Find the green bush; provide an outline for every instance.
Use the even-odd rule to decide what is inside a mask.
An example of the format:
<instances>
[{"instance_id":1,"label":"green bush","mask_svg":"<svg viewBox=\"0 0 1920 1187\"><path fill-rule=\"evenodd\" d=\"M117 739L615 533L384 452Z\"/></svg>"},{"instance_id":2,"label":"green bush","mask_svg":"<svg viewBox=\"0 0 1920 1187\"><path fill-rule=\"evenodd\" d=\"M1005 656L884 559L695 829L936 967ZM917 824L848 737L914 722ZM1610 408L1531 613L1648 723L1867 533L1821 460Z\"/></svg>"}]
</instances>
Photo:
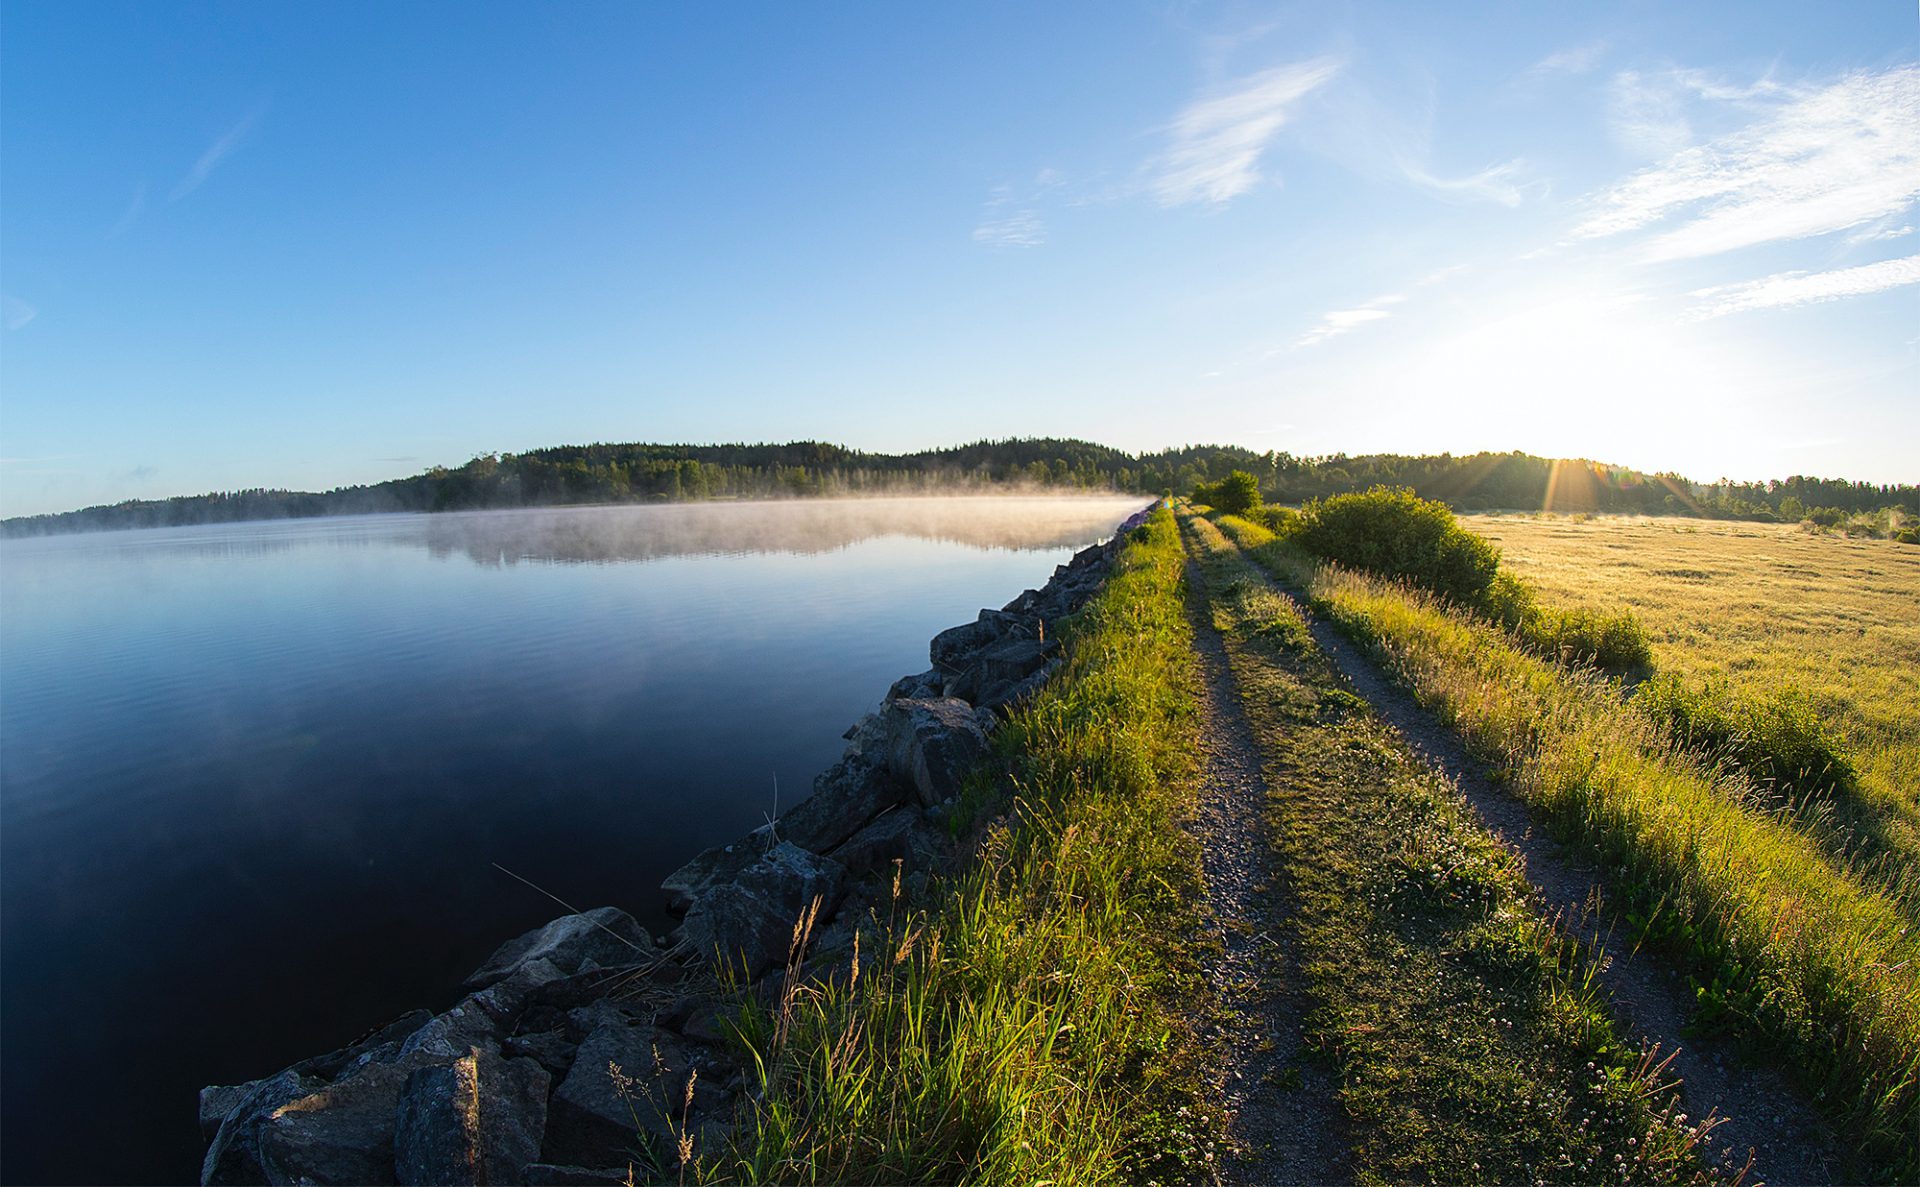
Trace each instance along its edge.
<instances>
[{"instance_id":1,"label":"green bush","mask_svg":"<svg viewBox=\"0 0 1920 1187\"><path fill-rule=\"evenodd\" d=\"M1642 624L1630 612L1608 613L1582 607L1569 610L1537 610L1515 631L1530 650L1568 665L1590 665L1613 671L1625 671L1649 666L1652 660L1650 637Z\"/></svg>"},{"instance_id":2,"label":"green bush","mask_svg":"<svg viewBox=\"0 0 1920 1187\"><path fill-rule=\"evenodd\" d=\"M1195 485L1192 497L1193 501L1230 514L1245 516L1258 516L1262 503L1257 481L1251 474L1240 470L1234 470L1217 483L1200 483Z\"/></svg>"},{"instance_id":3,"label":"green bush","mask_svg":"<svg viewBox=\"0 0 1920 1187\"><path fill-rule=\"evenodd\" d=\"M1260 508L1252 518L1280 537L1291 537L1302 522L1300 513L1290 508L1276 505L1267 505Z\"/></svg>"},{"instance_id":4,"label":"green bush","mask_svg":"<svg viewBox=\"0 0 1920 1187\"><path fill-rule=\"evenodd\" d=\"M1461 604L1479 607L1498 572L1499 552L1492 544L1460 527L1446 504L1417 497L1410 489L1376 487L1362 494L1341 494L1307 504L1294 537L1306 550L1337 563L1407 580Z\"/></svg>"},{"instance_id":5,"label":"green bush","mask_svg":"<svg viewBox=\"0 0 1920 1187\"><path fill-rule=\"evenodd\" d=\"M1691 686L1674 674L1663 674L1641 683L1631 703L1667 730L1678 744L1708 761L1721 760L1741 770L1759 787L1785 797L1792 795L1828 796L1853 790L1857 775L1838 742L1802 696L1783 691L1761 699L1745 695L1719 681Z\"/></svg>"}]
</instances>

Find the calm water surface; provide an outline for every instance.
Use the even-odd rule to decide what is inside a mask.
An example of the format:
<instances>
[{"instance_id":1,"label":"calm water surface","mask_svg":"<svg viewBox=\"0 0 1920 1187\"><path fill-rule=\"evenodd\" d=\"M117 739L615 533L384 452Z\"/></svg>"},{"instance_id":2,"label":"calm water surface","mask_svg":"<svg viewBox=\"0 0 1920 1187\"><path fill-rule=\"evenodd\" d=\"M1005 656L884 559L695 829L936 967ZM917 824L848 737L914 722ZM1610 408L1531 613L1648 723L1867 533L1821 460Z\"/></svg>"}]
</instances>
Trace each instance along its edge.
<instances>
[{"instance_id":1,"label":"calm water surface","mask_svg":"<svg viewBox=\"0 0 1920 1187\"><path fill-rule=\"evenodd\" d=\"M733 838L801 795L844 745L839 736L899 675L926 668L929 636L1044 580L1073 550L1108 534L1141 500L952 499L716 505L329 519L7 541L0 548L0 1177L9 1182L197 1180L196 1089L249 1079L342 1044L411 1007L450 1005L459 980L503 940L560 910L491 866L496 861L581 907L614 903L663 928L657 882L698 849Z\"/></svg>"}]
</instances>

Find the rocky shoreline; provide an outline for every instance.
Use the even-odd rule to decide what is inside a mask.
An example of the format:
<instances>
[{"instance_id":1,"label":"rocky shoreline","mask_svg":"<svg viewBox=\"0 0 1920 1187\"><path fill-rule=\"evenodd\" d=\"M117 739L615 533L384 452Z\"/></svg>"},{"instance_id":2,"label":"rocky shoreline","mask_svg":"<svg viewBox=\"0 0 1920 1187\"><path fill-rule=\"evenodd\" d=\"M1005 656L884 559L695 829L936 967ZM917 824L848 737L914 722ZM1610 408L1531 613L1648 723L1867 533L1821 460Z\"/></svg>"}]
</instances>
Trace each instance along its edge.
<instances>
[{"instance_id":1,"label":"rocky shoreline","mask_svg":"<svg viewBox=\"0 0 1920 1187\"><path fill-rule=\"evenodd\" d=\"M1046 684L1063 662L1050 624L1078 610L1103 586L1126 533L1146 518L1145 510L1124 522L1109 541L1080 551L1048 583L931 640L929 670L897 680L879 708L848 729L844 757L816 778L812 796L748 836L699 854L661 884L678 927L659 942L629 914L611 906L562 917L502 945L466 982L467 996L442 1013L415 1010L346 1047L245 1084L201 1090L202 1183L437 1183L614 1184L647 1179L678 1165L688 1138L699 1151L723 1144L751 1081L733 1060L720 1010L731 1000L714 970L723 963L754 993L771 987L776 969L819 974L845 959L857 923L890 895L895 877L917 881L962 859L944 822L967 775L988 753L988 735L1003 717ZM811 943L795 952L796 920L811 918Z\"/></svg>"}]
</instances>

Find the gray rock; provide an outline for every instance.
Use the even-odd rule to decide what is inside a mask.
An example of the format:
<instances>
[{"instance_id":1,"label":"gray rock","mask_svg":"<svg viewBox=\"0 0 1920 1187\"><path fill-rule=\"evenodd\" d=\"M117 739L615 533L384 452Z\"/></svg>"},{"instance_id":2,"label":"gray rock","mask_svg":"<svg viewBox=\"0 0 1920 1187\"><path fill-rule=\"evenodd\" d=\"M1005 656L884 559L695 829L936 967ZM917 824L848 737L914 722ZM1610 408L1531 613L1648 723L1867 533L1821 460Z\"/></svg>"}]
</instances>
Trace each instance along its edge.
<instances>
[{"instance_id":1,"label":"gray rock","mask_svg":"<svg viewBox=\"0 0 1920 1187\"><path fill-rule=\"evenodd\" d=\"M398 1099L393 1146L396 1177L407 1184L498 1184L522 1182L524 1169L539 1158L546 1121L549 1072L530 1059L504 1060L488 1052L476 1051L450 1064L419 1068L410 1074Z\"/></svg>"},{"instance_id":2,"label":"gray rock","mask_svg":"<svg viewBox=\"0 0 1920 1187\"><path fill-rule=\"evenodd\" d=\"M813 795L780 818L775 830L783 840L820 853L845 840L871 819L907 798L908 788L892 776L886 765L885 727L880 715L874 715L880 742L874 746L874 756L844 758L815 779Z\"/></svg>"},{"instance_id":3,"label":"gray rock","mask_svg":"<svg viewBox=\"0 0 1920 1187\"><path fill-rule=\"evenodd\" d=\"M672 1144L672 1126L689 1065L685 1048L671 1035L646 1025L630 1025L623 1019L607 1019L582 1042L572 1068L551 1095L548 1134L542 1150L546 1161L584 1166L623 1165L630 1161L660 1162Z\"/></svg>"},{"instance_id":4,"label":"gray rock","mask_svg":"<svg viewBox=\"0 0 1920 1187\"><path fill-rule=\"evenodd\" d=\"M945 848L944 835L928 823L922 811L912 805L893 809L863 828L829 855L845 866L850 877L858 877L897 858L919 867L939 860Z\"/></svg>"},{"instance_id":5,"label":"gray rock","mask_svg":"<svg viewBox=\"0 0 1920 1187\"><path fill-rule=\"evenodd\" d=\"M201 1179L202 1184L238 1184L267 1182L266 1172L261 1160L259 1139L263 1118L286 1104L306 1097L324 1085L322 1081L301 1074L290 1068L273 1076L241 1086L245 1091L239 1102L231 1106L218 1127L203 1160Z\"/></svg>"},{"instance_id":6,"label":"gray rock","mask_svg":"<svg viewBox=\"0 0 1920 1187\"><path fill-rule=\"evenodd\" d=\"M602 964L628 964L653 954L652 938L630 915L614 907L603 907L573 915L563 916L503 944L468 978L467 988L478 989L509 977L519 966L531 960L546 959L564 974L577 972L582 961L591 958Z\"/></svg>"},{"instance_id":7,"label":"gray rock","mask_svg":"<svg viewBox=\"0 0 1920 1187\"><path fill-rule=\"evenodd\" d=\"M249 1092L261 1085L265 1081L255 1081L241 1085L211 1085L203 1087L199 1092L198 1107L199 1123L203 1140L211 1141L218 1131L221 1124L245 1098Z\"/></svg>"},{"instance_id":8,"label":"gray rock","mask_svg":"<svg viewBox=\"0 0 1920 1187\"><path fill-rule=\"evenodd\" d=\"M868 758L875 754L884 752L886 733L884 722L878 712L866 714L842 735L849 741L843 753L847 759Z\"/></svg>"},{"instance_id":9,"label":"gray rock","mask_svg":"<svg viewBox=\"0 0 1920 1187\"><path fill-rule=\"evenodd\" d=\"M514 1058L531 1058L551 1073L564 1074L574 1061L578 1045L563 1029L556 1028L511 1037L502 1042L503 1055Z\"/></svg>"},{"instance_id":10,"label":"gray rock","mask_svg":"<svg viewBox=\"0 0 1920 1187\"><path fill-rule=\"evenodd\" d=\"M889 771L896 777L911 786L922 805L931 805L958 793L966 774L989 753L987 739L967 702L953 698L890 701L885 711L890 733L888 756Z\"/></svg>"},{"instance_id":11,"label":"gray rock","mask_svg":"<svg viewBox=\"0 0 1920 1187\"><path fill-rule=\"evenodd\" d=\"M1036 637L1038 632L1038 623L1030 618L1002 611L983 609L975 622L953 627L936 635L929 645L930 660L935 670L943 675L956 672L963 668L971 655L1005 637Z\"/></svg>"},{"instance_id":12,"label":"gray rock","mask_svg":"<svg viewBox=\"0 0 1920 1187\"><path fill-rule=\"evenodd\" d=\"M844 885L845 869L837 862L784 841L729 883L712 888L688 910L680 934L701 961L719 959L743 969L749 979L786 960L796 918L818 897L822 913L830 915Z\"/></svg>"},{"instance_id":13,"label":"gray rock","mask_svg":"<svg viewBox=\"0 0 1920 1187\"><path fill-rule=\"evenodd\" d=\"M495 1048L500 1037L500 1024L470 997L441 1014L436 1016L401 1043L395 1065L405 1063L409 1069L435 1062L450 1062L465 1055L476 1046Z\"/></svg>"},{"instance_id":14,"label":"gray rock","mask_svg":"<svg viewBox=\"0 0 1920 1187\"><path fill-rule=\"evenodd\" d=\"M702 895L715 886L732 881L739 873L763 855L773 842L770 833L757 831L748 837L728 845L707 849L666 877L661 884L671 910L683 913Z\"/></svg>"},{"instance_id":15,"label":"gray rock","mask_svg":"<svg viewBox=\"0 0 1920 1187\"><path fill-rule=\"evenodd\" d=\"M902 677L889 688L886 699L918 699L943 695L943 678L937 669L930 669L926 672Z\"/></svg>"},{"instance_id":16,"label":"gray rock","mask_svg":"<svg viewBox=\"0 0 1920 1187\"><path fill-rule=\"evenodd\" d=\"M1042 592L1034 589L1027 589L1001 608L1003 612L1024 617L1034 616L1038 605L1044 600Z\"/></svg>"},{"instance_id":17,"label":"gray rock","mask_svg":"<svg viewBox=\"0 0 1920 1187\"><path fill-rule=\"evenodd\" d=\"M211 1141L223 1121L254 1090L291 1072L298 1076L326 1082L372 1062L390 1062L398 1057L402 1041L433 1018L427 1010L413 1010L344 1048L298 1062L281 1073L239 1085L209 1085L200 1090L199 1116L203 1137Z\"/></svg>"},{"instance_id":18,"label":"gray rock","mask_svg":"<svg viewBox=\"0 0 1920 1187\"><path fill-rule=\"evenodd\" d=\"M996 685L982 691L975 703L977 711L996 720L1023 704L1047 684L1064 662L1057 656L1020 680ZM983 728L991 728L983 721Z\"/></svg>"},{"instance_id":19,"label":"gray rock","mask_svg":"<svg viewBox=\"0 0 1920 1187\"><path fill-rule=\"evenodd\" d=\"M1026 638L1007 638L974 654L963 671L947 682L948 695L978 704L989 691L1009 688L1046 664L1060 650L1057 642Z\"/></svg>"},{"instance_id":20,"label":"gray rock","mask_svg":"<svg viewBox=\"0 0 1920 1187\"><path fill-rule=\"evenodd\" d=\"M221 1128L202 1168L203 1183L342 1183L391 1184L395 1182L393 1147L395 1107L409 1071L387 1064L371 1064L350 1077L330 1085L303 1080L290 1070L272 1082L272 1089L243 1103Z\"/></svg>"},{"instance_id":21,"label":"gray rock","mask_svg":"<svg viewBox=\"0 0 1920 1187\"><path fill-rule=\"evenodd\" d=\"M466 1001L485 1013L498 1029L506 1029L520 1015L534 990L563 978L566 974L552 962L541 956L521 962L509 976L471 995ZM582 965L589 964L593 964L590 958Z\"/></svg>"}]
</instances>

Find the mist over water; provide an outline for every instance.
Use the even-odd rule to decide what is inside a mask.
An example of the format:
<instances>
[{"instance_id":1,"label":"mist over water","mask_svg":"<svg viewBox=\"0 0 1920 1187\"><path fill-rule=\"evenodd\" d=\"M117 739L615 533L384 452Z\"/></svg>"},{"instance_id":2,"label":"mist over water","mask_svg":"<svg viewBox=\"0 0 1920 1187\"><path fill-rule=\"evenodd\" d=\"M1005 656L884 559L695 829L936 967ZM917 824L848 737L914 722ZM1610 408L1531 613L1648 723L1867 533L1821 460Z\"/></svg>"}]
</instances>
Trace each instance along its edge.
<instances>
[{"instance_id":1,"label":"mist over water","mask_svg":"<svg viewBox=\"0 0 1920 1187\"><path fill-rule=\"evenodd\" d=\"M1042 582L1074 549L1106 536L1142 499L966 499L691 505L309 520L8 541L0 545L0 1025L7 1181L185 1181L198 1175L194 1094L203 1083L245 1081L342 1044L411 1007L449 1005L458 981L499 942L561 910L491 867L495 860L582 907L616 904L663 928L658 880L699 849L738 836L802 795L844 744L839 735L900 675L926 668L929 636Z\"/></svg>"}]
</instances>

